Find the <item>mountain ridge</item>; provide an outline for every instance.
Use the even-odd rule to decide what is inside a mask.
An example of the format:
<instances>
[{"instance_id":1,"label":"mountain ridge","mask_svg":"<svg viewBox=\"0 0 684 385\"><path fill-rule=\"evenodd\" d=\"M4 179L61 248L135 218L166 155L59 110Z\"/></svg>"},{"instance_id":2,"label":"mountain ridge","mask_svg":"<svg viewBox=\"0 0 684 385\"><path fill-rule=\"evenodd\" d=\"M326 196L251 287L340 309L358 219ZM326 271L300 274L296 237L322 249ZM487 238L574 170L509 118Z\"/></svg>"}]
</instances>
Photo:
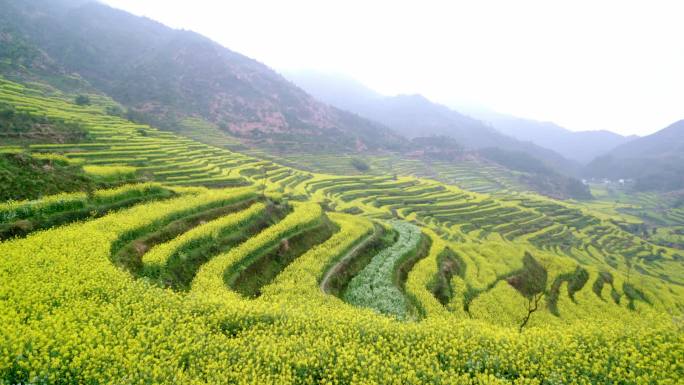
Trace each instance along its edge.
<instances>
[{"instance_id":1,"label":"mountain ridge","mask_svg":"<svg viewBox=\"0 0 684 385\"><path fill-rule=\"evenodd\" d=\"M553 122L532 120L494 112L473 109L466 112L489 124L500 132L525 141L530 141L538 145L555 151L569 159L585 164L619 146L636 138L635 136L625 136L606 130L571 131Z\"/></svg>"},{"instance_id":2,"label":"mountain ridge","mask_svg":"<svg viewBox=\"0 0 684 385\"><path fill-rule=\"evenodd\" d=\"M641 191L674 191L684 189L684 120L679 120L653 134L631 141L620 146L603 156L597 158L587 165L585 172L587 176L595 178L622 179L634 179L634 189Z\"/></svg>"},{"instance_id":3,"label":"mountain ridge","mask_svg":"<svg viewBox=\"0 0 684 385\"><path fill-rule=\"evenodd\" d=\"M100 3L77 1L58 2L38 1L19 3L4 0L0 2L7 11L0 18L20 34L40 47L52 58L70 72L77 73L95 87L159 126L174 127L184 117L200 116L234 135L262 142L278 141L322 144L321 149L340 148L349 151L363 149L401 148L408 142L386 127L319 102L265 65L229 49L195 32L172 29L150 19L133 15Z\"/></svg>"},{"instance_id":4,"label":"mountain ridge","mask_svg":"<svg viewBox=\"0 0 684 385\"><path fill-rule=\"evenodd\" d=\"M502 134L494 128L444 105L433 102L421 95L406 95L384 96L356 81L322 73L305 71L283 71L285 76L314 96L325 102L350 111L385 125L410 138L422 136L449 136L460 142L463 146L474 149L497 147L511 151L525 152L545 162L552 168L567 175L579 175L580 165L565 158L552 150Z\"/></svg>"}]
</instances>

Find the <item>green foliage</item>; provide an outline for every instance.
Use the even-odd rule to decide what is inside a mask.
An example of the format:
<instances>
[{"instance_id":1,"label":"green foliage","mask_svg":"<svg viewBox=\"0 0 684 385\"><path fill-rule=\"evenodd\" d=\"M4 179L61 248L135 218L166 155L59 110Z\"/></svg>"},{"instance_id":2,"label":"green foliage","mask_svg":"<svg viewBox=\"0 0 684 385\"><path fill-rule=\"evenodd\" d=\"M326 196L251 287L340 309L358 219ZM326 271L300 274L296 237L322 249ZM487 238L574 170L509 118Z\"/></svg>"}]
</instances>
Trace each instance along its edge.
<instances>
[{"instance_id":1,"label":"green foliage","mask_svg":"<svg viewBox=\"0 0 684 385\"><path fill-rule=\"evenodd\" d=\"M9 29L4 26L0 28L0 68L7 66L13 69L31 67L41 56L41 55L38 49L24 40L19 38Z\"/></svg>"},{"instance_id":2,"label":"green foliage","mask_svg":"<svg viewBox=\"0 0 684 385\"><path fill-rule=\"evenodd\" d=\"M644 292L630 283L626 282L623 285L623 291L629 302L628 307L633 310L636 310L635 303L637 301L641 301L649 305L653 303L648 299L648 298Z\"/></svg>"},{"instance_id":3,"label":"green foliage","mask_svg":"<svg viewBox=\"0 0 684 385\"><path fill-rule=\"evenodd\" d=\"M508 278L507 282L527 298L531 298L536 295L545 292L547 283L548 275L547 269L536 260L530 253L526 252L523 258L523 268L520 273Z\"/></svg>"},{"instance_id":4,"label":"green foliage","mask_svg":"<svg viewBox=\"0 0 684 385\"><path fill-rule=\"evenodd\" d=\"M603 298L602 292L605 284L607 283L611 285L611 289L613 286L613 277L611 273L607 272L600 272L599 275L594 282L591 288L598 297Z\"/></svg>"},{"instance_id":5,"label":"green foliage","mask_svg":"<svg viewBox=\"0 0 684 385\"><path fill-rule=\"evenodd\" d=\"M653 134L630 141L616 148L606 155L597 158L586 166L586 173L589 177L615 179L630 179L636 181L633 185L634 190L643 192L648 191L659 191L663 192L681 190L684 186L684 158L681 153L684 145L684 121L680 120Z\"/></svg>"},{"instance_id":6,"label":"green foliage","mask_svg":"<svg viewBox=\"0 0 684 385\"><path fill-rule=\"evenodd\" d=\"M573 300L575 294L581 290L587 282L589 278L589 273L584 268L577 267L576 271L572 275L569 280L568 285L568 294Z\"/></svg>"},{"instance_id":7,"label":"green foliage","mask_svg":"<svg viewBox=\"0 0 684 385\"><path fill-rule=\"evenodd\" d=\"M366 162L359 158L353 158L349 161L355 169L361 172L366 172L370 170L370 167Z\"/></svg>"},{"instance_id":8,"label":"green foliage","mask_svg":"<svg viewBox=\"0 0 684 385\"><path fill-rule=\"evenodd\" d=\"M675 191L684 189L684 158L672 161L668 161L668 164L663 164L661 169L651 171L647 174L637 177L634 187L635 191L661 191L666 192L671 191Z\"/></svg>"},{"instance_id":9,"label":"green foliage","mask_svg":"<svg viewBox=\"0 0 684 385\"><path fill-rule=\"evenodd\" d=\"M75 98L75 104L79 105L80 106L86 106L91 104L90 98L86 95L77 95Z\"/></svg>"},{"instance_id":10,"label":"green foliage","mask_svg":"<svg viewBox=\"0 0 684 385\"><path fill-rule=\"evenodd\" d=\"M549 290L547 298L547 305L551 313L559 317L558 303L561 292L561 286L563 283L567 283L567 294L570 299L575 300L575 293L579 292L586 284L589 278L589 274L586 269L577 266L574 272L557 275Z\"/></svg>"},{"instance_id":11,"label":"green foliage","mask_svg":"<svg viewBox=\"0 0 684 385\"><path fill-rule=\"evenodd\" d=\"M543 194L564 199L568 198L579 199L591 199L592 197L588 187L575 178L559 174L540 160L523 152L505 150L498 148L486 148L478 151L481 155L490 160L510 169L530 173L521 176L521 180L535 190Z\"/></svg>"},{"instance_id":12,"label":"green foliage","mask_svg":"<svg viewBox=\"0 0 684 385\"><path fill-rule=\"evenodd\" d=\"M107 106L105 110L106 113L113 116L124 117L126 116L126 111L125 113L124 109L117 105L112 105L114 106Z\"/></svg>"},{"instance_id":13,"label":"green foliage","mask_svg":"<svg viewBox=\"0 0 684 385\"><path fill-rule=\"evenodd\" d=\"M0 138L6 138L9 142L13 141L19 143L34 143L49 142L53 143L76 142L87 140L89 136L87 130L79 123L62 119L29 113L18 110L13 105L0 102Z\"/></svg>"},{"instance_id":14,"label":"green foliage","mask_svg":"<svg viewBox=\"0 0 684 385\"><path fill-rule=\"evenodd\" d=\"M509 168L513 170L521 171L545 175L550 175L555 173L541 161L523 152L517 151L511 151L493 147L479 150L479 153L488 159Z\"/></svg>"},{"instance_id":15,"label":"green foliage","mask_svg":"<svg viewBox=\"0 0 684 385\"><path fill-rule=\"evenodd\" d=\"M462 258L457 254L447 247L437 256L437 263L439 267L437 275L430 284L430 289L435 297L437 298L442 305L447 305L452 299L454 295L452 284L452 277L457 276L463 278L465 274L465 264Z\"/></svg>"},{"instance_id":16,"label":"green foliage","mask_svg":"<svg viewBox=\"0 0 684 385\"><path fill-rule=\"evenodd\" d=\"M252 144L271 149L291 149L295 147L310 152L345 152L360 149L400 149L408 142L390 129L347 112L330 108L321 104L261 63L229 50L194 32L177 30L98 4L75 6L57 0L36 6L26 2L4 2L0 23L11 25L18 36L23 36L30 47L37 47L57 66L50 74L77 73L100 91L113 97L128 109L128 119L176 131L186 117L200 117L214 124L228 128L231 134L249 136ZM80 95L76 104L87 105L87 100ZM274 117L268 124L262 120L266 115Z\"/></svg>"},{"instance_id":17,"label":"green foliage","mask_svg":"<svg viewBox=\"0 0 684 385\"><path fill-rule=\"evenodd\" d=\"M274 280L276 276L282 272L289 264L309 250L321 244L330 238L337 230L332 222L325 218L320 225L305 230L300 233L281 240L280 243L257 258L248 266L243 270L240 271L234 279L230 279L232 289L246 297L254 298L260 296L262 288Z\"/></svg>"},{"instance_id":18,"label":"green foliage","mask_svg":"<svg viewBox=\"0 0 684 385\"><path fill-rule=\"evenodd\" d=\"M597 158L586 167L588 176L598 178L607 178L614 181L621 179L630 179L634 180L632 187L636 192L647 192L651 191L666 192L684 189L684 157L679 153L671 153L666 156L642 157L636 154L629 158L622 158L609 155Z\"/></svg>"},{"instance_id":19,"label":"green foliage","mask_svg":"<svg viewBox=\"0 0 684 385\"><path fill-rule=\"evenodd\" d=\"M11 154L0 154L0 201L35 199L43 196L65 192L92 190L97 185L89 176L84 173L80 166L75 166L63 161L46 159L36 159L25 153Z\"/></svg>"},{"instance_id":20,"label":"green foliage","mask_svg":"<svg viewBox=\"0 0 684 385\"><path fill-rule=\"evenodd\" d=\"M354 253L347 254L345 258L337 262L333 269L326 277L325 282L321 282L321 287L325 292L336 296L341 297L346 290L352 278L354 277L369 264L373 257L396 242L397 235L395 231L376 224L374 227L374 233L364 240L358 245L358 249L352 250Z\"/></svg>"}]
</instances>

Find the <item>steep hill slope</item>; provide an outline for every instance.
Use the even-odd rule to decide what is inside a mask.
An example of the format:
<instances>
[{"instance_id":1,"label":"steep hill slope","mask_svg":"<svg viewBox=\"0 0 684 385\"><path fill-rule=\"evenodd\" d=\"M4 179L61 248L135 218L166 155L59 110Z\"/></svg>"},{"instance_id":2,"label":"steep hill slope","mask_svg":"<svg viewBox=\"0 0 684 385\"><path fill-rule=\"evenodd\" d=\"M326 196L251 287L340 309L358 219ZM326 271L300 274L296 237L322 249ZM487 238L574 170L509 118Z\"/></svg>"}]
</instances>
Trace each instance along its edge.
<instances>
[{"instance_id":1,"label":"steep hill slope","mask_svg":"<svg viewBox=\"0 0 684 385\"><path fill-rule=\"evenodd\" d=\"M667 191L684 189L684 120L681 120L653 134L630 142L618 147L606 155L598 158L591 162L587 167L586 174L592 177L618 179L616 178L636 179L635 188L642 191L654 190Z\"/></svg>"},{"instance_id":2,"label":"steep hill slope","mask_svg":"<svg viewBox=\"0 0 684 385\"><path fill-rule=\"evenodd\" d=\"M174 128L185 116L200 116L235 135L263 144L283 142L306 149L351 151L384 148L401 148L405 140L383 126L320 103L261 63L234 52L196 33L172 29L151 20L135 16L94 2L37 0L20 2L2 0L0 4L3 10L0 20L4 25L4 35L13 36L13 40L32 44L51 59L45 60L78 74L95 87L131 109L135 118L167 128Z\"/></svg>"},{"instance_id":3,"label":"steep hill slope","mask_svg":"<svg viewBox=\"0 0 684 385\"><path fill-rule=\"evenodd\" d=\"M228 148L263 152L266 156L334 155L388 150L400 155L426 150L419 142L410 142L384 125L319 102L264 65L227 49L196 33L173 30L153 21L87 1L56 1L34 0L20 3L0 0L3 9L0 39L4 44L0 53L0 74L10 79L50 84L58 90L89 95L93 98L112 97L125 108L114 105L109 113L187 135L209 144L218 133L229 142ZM386 105L381 118L411 136L446 134L471 148L500 147L533 154L554 169L572 175L576 167L550 151L506 137L472 119L418 96L392 98ZM567 189L566 177L544 175L534 177L524 184L541 193L560 198L568 197L581 198L589 194L577 195ZM366 101L374 95L357 98L357 108L376 105ZM429 130L410 131L427 123ZM352 84L348 93L358 93Z\"/></svg>"}]
</instances>

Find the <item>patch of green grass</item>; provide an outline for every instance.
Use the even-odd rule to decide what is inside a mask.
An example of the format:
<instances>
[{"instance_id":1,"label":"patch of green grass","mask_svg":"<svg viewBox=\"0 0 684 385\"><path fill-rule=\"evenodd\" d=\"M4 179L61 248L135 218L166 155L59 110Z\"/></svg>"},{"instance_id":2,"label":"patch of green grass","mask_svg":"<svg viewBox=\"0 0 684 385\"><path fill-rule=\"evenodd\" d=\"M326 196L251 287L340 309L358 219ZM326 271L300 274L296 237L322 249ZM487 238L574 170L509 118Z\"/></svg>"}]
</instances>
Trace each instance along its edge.
<instances>
[{"instance_id":1,"label":"patch of green grass","mask_svg":"<svg viewBox=\"0 0 684 385\"><path fill-rule=\"evenodd\" d=\"M394 230L384 228L376 224L376 233L370 241L356 252L353 257L341 262L341 265L333 275L329 278L325 287L325 291L341 298L351 279L355 276L369 264L373 257L381 251L389 247L396 242L398 235Z\"/></svg>"},{"instance_id":2,"label":"patch of green grass","mask_svg":"<svg viewBox=\"0 0 684 385\"><path fill-rule=\"evenodd\" d=\"M191 279L187 279L189 271L196 272L196 268L189 267L183 267L184 271L179 271L178 256L173 256L166 268L170 273L163 272L160 274L143 271L142 256L154 246L167 242L184 233L202 224L225 215L244 209L254 202L253 198L229 204L218 206L210 206L195 212L187 213L146 231L142 231L137 237L132 237L127 243L122 243L113 249L112 260L118 265L122 266L136 275L144 275L175 288L187 288ZM197 245L193 244L192 249L182 250L188 264L198 267L201 263L196 261L202 259L205 263L208 257L235 244L242 237L231 234L216 242ZM262 220L248 225L244 230L253 225L256 233L271 221L283 217L288 209L272 206L269 211L270 215ZM244 234L253 235L253 231L245 231ZM168 275L167 277L159 278L163 275Z\"/></svg>"},{"instance_id":3,"label":"patch of green grass","mask_svg":"<svg viewBox=\"0 0 684 385\"><path fill-rule=\"evenodd\" d=\"M401 283L405 277L405 273L419 257L423 242L423 236L419 228L409 223L396 221L391 224L399 234L397 241L391 246L383 250L372 258L371 262L351 280L344 294L344 299L348 302L358 306L362 306L371 308L382 314L392 315L403 320L409 313L409 304L402 290Z\"/></svg>"},{"instance_id":4,"label":"patch of green grass","mask_svg":"<svg viewBox=\"0 0 684 385\"><path fill-rule=\"evenodd\" d=\"M179 253L174 254L159 277L159 281L165 286L171 287L177 290L188 290L199 268L213 257L230 249L254 236L266 228L275 221L282 219L286 213L285 209L272 206L268 209L269 215L258 218L250 222L236 231L219 238L213 242L207 242L197 245L190 249L186 249Z\"/></svg>"},{"instance_id":5,"label":"patch of green grass","mask_svg":"<svg viewBox=\"0 0 684 385\"><path fill-rule=\"evenodd\" d=\"M36 114L32 114L18 110L13 105L5 103L0 103L0 138L2 138L4 143L26 144L29 143L66 143L81 142L87 140L89 137L88 131L79 123L63 119L59 119Z\"/></svg>"},{"instance_id":6,"label":"patch of green grass","mask_svg":"<svg viewBox=\"0 0 684 385\"><path fill-rule=\"evenodd\" d=\"M56 194L62 192L91 191L97 187L95 181L89 176L85 174L80 166L73 165L56 159L41 159L35 158L25 153L6 153L0 155L0 201L37 199L43 196Z\"/></svg>"},{"instance_id":7,"label":"patch of green grass","mask_svg":"<svg viewBox=\"0 0 684 385\"><path fill-rule=\"evenodd\" d=\"M252 298L257 297L261 294L261 288L269 283L283 270L298 257L313 247L324 242L328 239L338 230L330 220L324 219L320 225L295 235L287 239L283 239L280 243L256 259L245 269L240 271L236 277L229 279L232 289L246 297Z\"/></svg>"}]
</instances>

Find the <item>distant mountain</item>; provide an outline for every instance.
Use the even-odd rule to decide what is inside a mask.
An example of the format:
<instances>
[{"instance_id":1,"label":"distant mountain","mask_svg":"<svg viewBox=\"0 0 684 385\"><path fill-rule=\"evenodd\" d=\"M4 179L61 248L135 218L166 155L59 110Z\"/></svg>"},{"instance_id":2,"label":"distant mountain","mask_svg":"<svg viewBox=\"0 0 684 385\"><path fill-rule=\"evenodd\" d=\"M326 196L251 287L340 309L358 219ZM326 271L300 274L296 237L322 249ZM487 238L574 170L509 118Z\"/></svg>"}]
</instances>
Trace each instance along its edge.
<instances>
[{"instance_id":1,"label":"distant mountain","mask_svg":"<svg viewBox=\"0 0 684 385\"><path fill-rule=\"evenodd\" d=\"M319 100L334 106L350 111L362 110L367 107L368 103L383 98L382 95L353 79L342 74L332 74L309 70L286 70L281 72L283 76Z\"/></svg>"},{"instance_id":2,"label":"distant mountain","mask_svg":"<svg viewBox=\"0 0 684 385\"><path fill-rule=\"evenodd\" d=\"M2 63L16 61L18 66L37 64L34 69L49 73L47 64L75 74L130 109L138 119L172 130L185 117L194 116L203 118L244 139L265 145L283 143L289 148L326 151L338 150L353 151L371 149L397 149L409 143L405 139L379 124L319 102L263 64L232 51L196 33L172 29L149 19L135 16L96 2L69 0L38 0L22 1L0 0L0 41L12 42L12 49L0 50ZM31 44L39 50L13 49Z\"/></svg>"},{"instance_id":3,"label":"distant mountain","mask_svg":"<svg viewBox=\"0 0 684 385\"><path fill-rule=\"evenodd\" d=\"M616 148L608 154L620 158L632 158L636 157L657 158L684 156L684 120L680 120L661 130L655 133L632 141Z\"/></svg>"},{"instance_id":4,"label":"distant mountain","mask_svg":"<svg viewBox=\"0 0 684 385\"><path fill-rule=\"evenodd\" d=\"M636 179L635 188L642 191L670 191L684 189L684 120L681 120L651 135L636 139L620 146L603 156L597 158L586 166L586 174L591 177L617 179Z\"/></svg>"},{"instance_id":5,"label":"distant mountain","mask_svg":"<svg viewBox=\"0 0 684 385\"><path fill-rule=\"evenodd\" d=\"M632 136L626 137L606 130L573 132L554 123L531 120L488 111L472 110L467 113L489 124L497 130L505 134L524 141L529 141L538 145L555 151L567 158L586 164L598 156L605 154L616 147L637 137Z\"/></svg>"},{"instance_id":6,"label":"distant mountain","mask_svg":"<svg viewBox=\"0 0 684 385\"><path fill-rule=\"evenodd\" d=\"M445 106L435 103L420 95L383 96L355 81L342 76L326 74L310 71L285 71L285 76L317 98L334 106L354 112L362 116L379 122L410 138L430 136L449 136L468 148L475 149L495 147L511 151L523 152L543 161L552 168L566 174L573 175L577 174L580 168L579 164L566 159L558 153L530 142L524 142L503 134L480 121L467 116Z\"/></svg>"}]
</instances>

